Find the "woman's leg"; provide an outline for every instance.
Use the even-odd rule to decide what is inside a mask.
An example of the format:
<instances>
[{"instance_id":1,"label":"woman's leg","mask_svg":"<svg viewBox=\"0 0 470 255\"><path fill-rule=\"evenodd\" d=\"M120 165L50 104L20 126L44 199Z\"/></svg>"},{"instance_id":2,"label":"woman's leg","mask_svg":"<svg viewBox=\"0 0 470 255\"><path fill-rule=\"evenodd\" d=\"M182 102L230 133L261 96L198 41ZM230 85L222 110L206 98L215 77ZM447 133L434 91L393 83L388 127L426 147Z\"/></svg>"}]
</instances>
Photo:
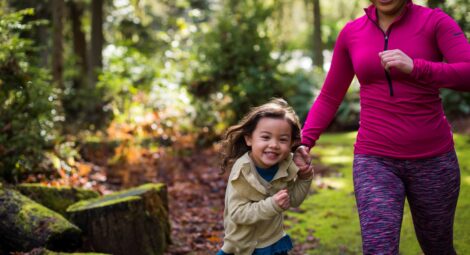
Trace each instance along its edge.
<instances>
[{"instance_id":1,"label":"woman's leg","mask_svg":"<svg viewBox=\"0 0 470 255\"><path fill-rule=\"evenodd\" d=\"M408 161L406 176L406 191L413 219L416 235L423 251L427 255L440 254L438 255L456 254L453 245L453 223L456 206L459 193L460 181L460 171L457 158L454 151L431 159Z\"/></svg>"},{"instance_id":2,"label":"woman's leg","mask_svg":"<svg viewBox=\"0 0 470 255\"><path fill-rule=\"evenodd\" d=\"M364 255L373 254L398 254L399 250L399 242L405 196L405 192L404 185L400 177L400 160L364 155L355 155L353 169L353 174L355 193L360 220Z\"/></svg>"}]
</instances>

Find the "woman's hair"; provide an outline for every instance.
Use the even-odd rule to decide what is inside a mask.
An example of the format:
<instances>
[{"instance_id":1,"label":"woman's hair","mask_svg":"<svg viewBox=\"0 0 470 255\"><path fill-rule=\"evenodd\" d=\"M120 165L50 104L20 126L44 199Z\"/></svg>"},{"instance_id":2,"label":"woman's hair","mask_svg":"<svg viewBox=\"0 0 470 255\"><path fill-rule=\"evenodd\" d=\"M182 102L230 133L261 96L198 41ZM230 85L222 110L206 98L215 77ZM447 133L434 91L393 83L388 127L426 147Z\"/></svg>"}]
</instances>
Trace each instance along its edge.
<instances>
[{"instance_id":1,"label":"woman's hair","mask_svg":"<svg viewBox=\"0 0 470 255\"><path fill-rule=\"evenodd\" d=\"M267 103L257 107L252 108L248 114L244 116L239 123L229 128L224 135L220 145L222 145L221 152L221 156L222 160L221 165L222 174L226 169L230 168L237 159L242 156L252 148L245 143L245 136L252 134L261 118L267 118L284 119L290 124L292 132L291 136L292 140L292 149L299 145L301 136L300 132L301 126L298 118L294 110L288 104L284 99L275 98Z\"/></svg>"}]
</instances>

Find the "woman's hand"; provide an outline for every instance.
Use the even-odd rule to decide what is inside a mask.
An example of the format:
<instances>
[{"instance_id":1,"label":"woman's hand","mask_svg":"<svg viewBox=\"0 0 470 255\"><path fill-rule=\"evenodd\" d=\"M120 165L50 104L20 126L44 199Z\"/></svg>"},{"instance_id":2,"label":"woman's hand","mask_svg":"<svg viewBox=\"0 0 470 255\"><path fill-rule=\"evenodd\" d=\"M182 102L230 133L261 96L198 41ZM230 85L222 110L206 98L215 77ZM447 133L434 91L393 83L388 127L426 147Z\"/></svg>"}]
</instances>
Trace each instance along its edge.
<instances>
[{"instance_id":1,"label":"woman's hand","mask_svg":"<svg viewBox=\"0 0 470 255\"><path fill-rule=\"evenodd\" d=\"M313 167L312 165L311 167L311 161L312 159L306 146L302 145L298 147L294 153L293 160L296 165L299 169L298 175L300 179L308 179L312 178L314 172Z\"/></svg>"},{"instance_id":2,"label":"woman's hand","mask_svg":"<svg viewBox=\"0 0 470 255\"><path fill-rule=\"evenodd\" d=\"M279 191L273 196L274 200L278 206L285 210L289 208L290 206L290 201L288 191L287 189L283 189Z\"/></svg>"},{"instance_id":3,"label":"woman's hand","mask_svg":"<svg viewBox=\"0 0 470 255\"><path fill-rule=\"evenodd\" d=\"M389 72L391 67L395 68L403 72L403 73L410 74L412 71L414 67L413 61L410 57L400 50L399 49L396 49L392 50L387 50L379 53L379 58L380 56L382 66Z\"/></svg>"}]
</instances>

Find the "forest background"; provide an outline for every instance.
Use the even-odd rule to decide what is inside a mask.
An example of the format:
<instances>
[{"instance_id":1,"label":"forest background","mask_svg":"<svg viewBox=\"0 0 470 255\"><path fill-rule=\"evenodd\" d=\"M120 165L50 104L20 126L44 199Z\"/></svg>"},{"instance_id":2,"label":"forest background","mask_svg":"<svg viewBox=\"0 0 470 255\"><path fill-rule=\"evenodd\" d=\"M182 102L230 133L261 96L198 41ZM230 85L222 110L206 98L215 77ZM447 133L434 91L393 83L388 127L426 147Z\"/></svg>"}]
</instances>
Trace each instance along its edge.
<instances>
[{"instance_id":1,"label":"forest background","mask_svg":"<svg viewBox=\"0 0 470 255\"><path fill-rule=\"evenodd\" d=\"M185 171L199 167L187 162L191 158L202 156L206 159L202 176L212 175L211 180L224 179L217 175L217 142L226 128L237 121L252 107L263 103L273 97L284 97L295 109L303 121L323 82L337 34L346 22L363 14L363 10L370 2L365 0L291 0L225 0L31 0L25 1L5 0L0 2L0 179L6 183L40 182L49 185L67 185L97 190L102 194L148 182L163 182L170 186L170 196L183 187ZM446 113L455 130L463 133L463 145L469 146L467 136L470 112L470 94L443 90L441 95ZM358 85L354 80L329 130L337 132L357 130L359 108ZM206 234L199 243L178 233L179 215L172 215L177 250L215 251L221 237L219 208L215 222L215 234ZM456 20L470 39L470 0L428 0L415 3L443 9ZM298 234L313 244L317 242L311 231L303 230ZM340 141L332 147L339 149L350 138ZM216 190L223 196L223 180ZM356 248L349 250L343 247L345 253L358 252ZM185 205L172 204L175 210Z\"/></svg>"}]
</instances>

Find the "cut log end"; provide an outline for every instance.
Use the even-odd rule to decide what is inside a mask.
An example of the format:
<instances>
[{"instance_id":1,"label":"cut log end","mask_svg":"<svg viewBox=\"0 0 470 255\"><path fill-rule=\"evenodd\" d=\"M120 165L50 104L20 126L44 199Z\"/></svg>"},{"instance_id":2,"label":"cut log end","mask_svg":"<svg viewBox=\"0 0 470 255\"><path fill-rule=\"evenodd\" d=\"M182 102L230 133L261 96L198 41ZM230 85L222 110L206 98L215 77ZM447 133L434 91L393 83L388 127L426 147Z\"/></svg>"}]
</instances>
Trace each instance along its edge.
<instances>
[{"instance_id":1,"label":"cut log end","mask_svg":"<svg viewBox=\"0 0 470 255\"><path fill-rule=\"evenodd\" d=\"M71 220L79 226L85 233L86 239L84 244L88 249L101 252L111 253L116 255L125 254L157 255L162 254L170 241L170 228L166 200L166 190L164 185L158 184L147 184L139 187L107 195L100 198L83 201L69 207L67 211L70 215Z\"/></svg>"}]
</instances>

